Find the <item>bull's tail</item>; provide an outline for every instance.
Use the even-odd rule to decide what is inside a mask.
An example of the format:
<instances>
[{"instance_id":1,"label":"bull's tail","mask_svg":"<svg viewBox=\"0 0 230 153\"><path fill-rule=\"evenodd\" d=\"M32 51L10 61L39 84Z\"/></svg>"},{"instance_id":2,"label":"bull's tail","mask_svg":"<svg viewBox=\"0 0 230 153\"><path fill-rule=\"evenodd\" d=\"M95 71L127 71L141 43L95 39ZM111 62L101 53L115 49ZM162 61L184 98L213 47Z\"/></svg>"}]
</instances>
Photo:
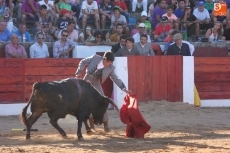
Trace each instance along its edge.
<instances>
[{"instance_id":1,"label":"bull's tail","mask_svg":"<svg viewBox=\"0 0 230 153\"><path fill-rule=\"evenodd\" d=\"M32 98L35 90L38 89L39 84L38 86L38 84L40 83L36 83L34 84L32 89L33 89L28 103L27 104L22 110L21 115L20 113L21 122L27 127L28 124L26 115L27 111L27 110L29 106L32 101Z\"/></svg>"}]
</instances>

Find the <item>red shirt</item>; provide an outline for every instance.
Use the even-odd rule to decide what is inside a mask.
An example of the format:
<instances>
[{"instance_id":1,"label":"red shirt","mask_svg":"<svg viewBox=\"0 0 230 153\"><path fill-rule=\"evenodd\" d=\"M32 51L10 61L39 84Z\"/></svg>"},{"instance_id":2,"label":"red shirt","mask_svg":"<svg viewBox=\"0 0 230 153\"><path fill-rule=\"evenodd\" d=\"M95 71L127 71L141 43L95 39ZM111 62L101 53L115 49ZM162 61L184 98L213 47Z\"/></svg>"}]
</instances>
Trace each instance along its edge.
<instances>
[{"instance_id":1,"label":"red shirt","mask_svg":"<svg viewBox=\"0 0 230 153\"><path fill-rule=\"evenodd\" d=\"M158 36L162 34L163 33L168 33L172 28L170 24L166 24L165 28L164 26L163 28L162 24L158 24L155 29L154 34Z\"/></svg>"},{"instance_id":2,"label":"red shirt","mask_svg":"<svg viewBox=\"0 0 230 153\"><path fill-rule=\"evenodd\" d=\"M118 6L124 10L127 10L127 8L126 4L122 1L121 1L117 3L113 2L114 6Z\"/></svg>"}]
</instances>

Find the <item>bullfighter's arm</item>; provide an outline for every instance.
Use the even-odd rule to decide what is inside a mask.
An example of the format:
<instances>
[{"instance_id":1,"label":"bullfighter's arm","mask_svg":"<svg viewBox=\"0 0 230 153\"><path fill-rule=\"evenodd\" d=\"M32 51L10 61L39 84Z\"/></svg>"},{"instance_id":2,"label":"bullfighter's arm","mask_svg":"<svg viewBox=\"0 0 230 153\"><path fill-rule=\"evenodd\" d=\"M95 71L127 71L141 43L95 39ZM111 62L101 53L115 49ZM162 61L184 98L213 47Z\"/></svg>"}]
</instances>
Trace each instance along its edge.
<instances>
[{"instance_id":1,"label":"bullfighter's arm","mask_svg":"<svg viewBox=\"0 0 230 153\"><path fill-rule=\"evenodd\" d=\"M85 67L85 66L89 65L92 60L94 56L94 55L87 58L83 59L79 62L78 68L75 74L77 75L81 75L82 71Z\"/></svg>"},{"instance_id":2,"label":"bullfighter's arm","mask_svg":"<svg viewBox=\"0 0 230 153\"><path fill-rule=\"evenodd\" d=\"M121 80L122 79L117 78L119 77L114 73L114 69L110 74L110 77L113 82L122 90L126 89L126 88L124 84Z\"/></svg>"}]
</instances>

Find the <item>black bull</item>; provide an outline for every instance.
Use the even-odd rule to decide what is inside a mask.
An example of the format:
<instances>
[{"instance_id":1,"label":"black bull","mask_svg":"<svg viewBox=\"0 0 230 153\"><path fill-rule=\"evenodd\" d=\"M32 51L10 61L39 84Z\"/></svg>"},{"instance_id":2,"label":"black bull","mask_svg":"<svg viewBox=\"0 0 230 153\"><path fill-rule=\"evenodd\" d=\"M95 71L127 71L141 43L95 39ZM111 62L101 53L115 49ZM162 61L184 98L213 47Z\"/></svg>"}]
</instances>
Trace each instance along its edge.
<instances>
[{"instance_id":1,"label":"black bull","mask_svg":"<svg viewBox=\"0 0 230 153\"><path fill-rule=\"evenodd\" d=\"M62 136L66 136L65 132L57 123L58 119L63 118L68 114L70 114L76 117L78 121L78 126L77 133L78 139L84 139L81 132L82 122L84 122L87 133L91 131L87 123L87 119L89 118L90 114L92 114L94 120L94 124L98 125L99 124L101 125L103 121L103 116L110 102L118 111L118 109L114 102L110 99L106 97L101 95L96 88L95 88L89 83L83 80L73 78L71 79L65 79L60 81L46 82L38 82L33 85L32 92L28 103L23 109L21 115L21 119L26 127L27 131L26 135L26 139L30 139L30 132L32 126L43 113L47 112L48 116L49 116L51 125L56 129L57 129ZM27 109L31 103L31 111L32 113L27 120L26 114Z\"/></svg>"}]
</instances>

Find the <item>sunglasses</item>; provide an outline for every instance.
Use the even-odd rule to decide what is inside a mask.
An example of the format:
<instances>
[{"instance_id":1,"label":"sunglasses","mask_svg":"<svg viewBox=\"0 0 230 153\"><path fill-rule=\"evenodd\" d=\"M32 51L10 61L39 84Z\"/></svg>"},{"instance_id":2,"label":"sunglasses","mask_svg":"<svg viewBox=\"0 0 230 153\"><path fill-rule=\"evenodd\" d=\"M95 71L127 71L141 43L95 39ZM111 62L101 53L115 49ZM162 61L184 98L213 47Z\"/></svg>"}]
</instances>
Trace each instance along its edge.
<instances>
[{"instance_id":1,"label":"sunglasses","mask_svg":"<svg viewBox=\"0 0 230 153\"><path fill-rule=\"evenodd\" d=\"M64 37L68 37L68 35L61 35Z\"/></svg>"},{"instance_id":2,"label":"sunglasses","mask_svg":"<svg viewBox=\"0 0 230 153\"><path fill-rule=\"evenodd\" d=\"M45 39L43 37L41 38L38 37L38 39Z\"/></svg>"}]
</instances>

